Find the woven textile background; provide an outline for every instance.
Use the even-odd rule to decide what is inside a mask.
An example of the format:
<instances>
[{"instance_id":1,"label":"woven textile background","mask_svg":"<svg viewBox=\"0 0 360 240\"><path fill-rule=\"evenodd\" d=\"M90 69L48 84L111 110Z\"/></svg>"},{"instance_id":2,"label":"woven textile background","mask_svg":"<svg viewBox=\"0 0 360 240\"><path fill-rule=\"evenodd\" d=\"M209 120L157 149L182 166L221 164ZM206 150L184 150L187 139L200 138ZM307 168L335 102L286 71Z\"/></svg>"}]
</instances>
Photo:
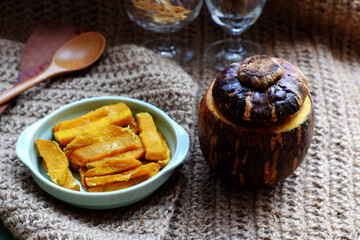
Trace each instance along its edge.
<instances>
[{"instance_id":1,"label":"woven textile background","mask_svg":"<svg viewBox=\"0 0 360 240\"><path fill-rule=\"evenodd\" d=\"M88 31L97 31L103 33L107 40L108 48L99 62L87 70L44 83L22 94L0 119L0 218L16 238L25 239L357 239L360 235L360 7L350 0L268 0L260 20L244 34L244 38L252 40L262 45L268 54L283 58L299 66L307 78L316 107L317 117L312 145L303 164L287 179L270 189L250 190L234 189L219 182L202 157L196 133L197 107L205 90L218 72L204 62L203 53L208 44L227 36L222 30L214 24L204 5L200 15L193 23L175 34L192 42L198 51L196 59L183 68L136 45L157 35L143 30L130 21L123 9L123 1L79 0L38 1L4 0L0 2L0 90L4 91L16 83L22 47L39 22L44 19L50 19L74 25ZM24 164L17 158L14 148L18 136L25 127L65 104L82 98L103 95L118 95L135 97L152 103L165 111L185 128L191 136L191 150L185 162L163 186L151 196L136 204L120 209L101 211L93 211L74 208L51 197L36 186Z\"/></svg>"}]
</instances>

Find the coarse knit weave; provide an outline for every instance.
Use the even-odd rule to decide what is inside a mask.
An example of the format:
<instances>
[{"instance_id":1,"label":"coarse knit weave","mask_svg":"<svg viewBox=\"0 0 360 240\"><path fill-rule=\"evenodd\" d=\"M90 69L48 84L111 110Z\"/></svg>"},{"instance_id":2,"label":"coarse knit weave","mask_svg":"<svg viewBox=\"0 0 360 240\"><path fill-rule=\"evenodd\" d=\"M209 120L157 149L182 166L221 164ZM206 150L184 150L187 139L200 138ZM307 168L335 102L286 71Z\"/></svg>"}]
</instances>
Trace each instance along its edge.
<instances>
[{"instance_id":1,"label":"coarse knit weave","mask_svg":"<svg viewBox=\"0 0 360 240\"><path fill-rule=\"evenodd\" d=\"M195 59L183 68L139 46L142 42L157 36L138 27L130 21L120 0L37 1L3 0L0 5L0 92L9 89L17 80L21 51L26 40L41 20L48 19L71 24L87 31L98 31L106 36L108 47L99 62L85 70L45 82L23 93L2 115L0 121L0 218L16 238L23 239L357 239L360 234L360 6L352 0L269 0L259 20L244 34L244 38L252 40L262 45L267 54L286 59L299 67L307 78L316 109L316 120L313 141L305 160L292 175L274 187L260 190L245 190L223 185L216 177L202 156L197 137L197 107L206 89L218 72L206 64L203 54L206 47L214 41L227 37L223 30L215 24L204 6L198 18L175 35L192 42L198 53ZM72 207L50 196L39 188L32 179L26 166L17 158L14 148L18 137L25 127L38 120L65 104L84 98L109 95L127 96L146 101L162 109L186 129L191 137L190 155L165 184L151 196L133 205L119 209L95 211Z\"/></svg>"}]
</instances>

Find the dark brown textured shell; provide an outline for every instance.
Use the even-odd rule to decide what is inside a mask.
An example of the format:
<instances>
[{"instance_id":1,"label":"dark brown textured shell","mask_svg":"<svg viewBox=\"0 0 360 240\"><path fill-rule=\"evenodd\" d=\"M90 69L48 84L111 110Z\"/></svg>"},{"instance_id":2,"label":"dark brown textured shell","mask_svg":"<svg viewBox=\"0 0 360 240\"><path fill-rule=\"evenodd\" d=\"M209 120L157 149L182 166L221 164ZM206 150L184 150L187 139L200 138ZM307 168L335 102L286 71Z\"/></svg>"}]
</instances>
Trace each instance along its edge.
<instances>
[{"instance_id":1,"label":"dark brown textured shell","mask_svg":"<svg viewBox=\"0 0 360 240\"><path fill-rule=\"evenodd\" d=\"M275 58L284 70L282 77L266 88L258 89L252 87L239 81L238 72L241 62L233 64L224 70L216 79L212 92L215 104L220 112L227 118L234 123L249 122L276 122L280 119L291 115L297 112L301 107L308 93L308 87L306 79L300 70L292 64L282 59Z\"/></svg>"},{"instance_id":2,"label":"dark brown textured shell","mask_svg":"<svg viewBox=\"0 0 360 240\"><path fill-rule=\"evenodd\" d=\"M274 185L291 174L303 161L310 145L312 140L315 118L315 113L310 95L311 109L306 118L300 123L293 128L280 131L274 131L262 123L252 126L247 126L248 124L237 125L229 122L221 116L213 106L213 98L210 93L213 87L211 84L199 105L198 128L198 135L201 149L204 156L211 167L223 182L231 186L237 186L251 188L260 188Z\"/></svg>"}]
</instances>

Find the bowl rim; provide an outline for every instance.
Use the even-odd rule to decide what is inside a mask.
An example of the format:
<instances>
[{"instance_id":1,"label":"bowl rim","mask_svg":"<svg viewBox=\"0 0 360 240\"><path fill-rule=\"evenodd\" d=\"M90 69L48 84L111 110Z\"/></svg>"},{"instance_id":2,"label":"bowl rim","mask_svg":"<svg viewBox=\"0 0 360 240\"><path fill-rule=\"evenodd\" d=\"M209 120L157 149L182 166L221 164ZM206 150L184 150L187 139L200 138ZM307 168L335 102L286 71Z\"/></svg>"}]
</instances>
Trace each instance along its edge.
<instances>
[{"instance_id":1,"label":"bowl rim","mask_svg":"<svg viewBox=\"0 0 360 240\"><path fill-rule=\"evenodd\" d=\"M19 137L16 144L16 153L19 158L41 182L45 183L49 187L65 193L81 197L85 196L90 197L109 196L121 194L125 194L136 191L149 184L153 183L167 173L172 171L184 161L188 153L190 145L190 139L188 134L183 127L182 127L167 115L164 111L153 105L143 101L134 98L118 96L104 96L102 97L95 97L82 99L65 105L55 110L43 118L26 127ZM62 112L69 109L78 107L89 102L98 102L100 101L107 101L130 102L143 107L146 109L151 109L151 112L155 112L169 124L174 132L176 137L175 146L175 151L172 155L169 164L159 171L157 174L141 183L135 185L128 188L106 192L92 192L76 191L64 188L54 183L45 177L36 169L28 158L30 158L30 148L33 147L31 141L27 141L25 140L31 138L43 124L55 117Z\"/></svg>"}]
</instances>

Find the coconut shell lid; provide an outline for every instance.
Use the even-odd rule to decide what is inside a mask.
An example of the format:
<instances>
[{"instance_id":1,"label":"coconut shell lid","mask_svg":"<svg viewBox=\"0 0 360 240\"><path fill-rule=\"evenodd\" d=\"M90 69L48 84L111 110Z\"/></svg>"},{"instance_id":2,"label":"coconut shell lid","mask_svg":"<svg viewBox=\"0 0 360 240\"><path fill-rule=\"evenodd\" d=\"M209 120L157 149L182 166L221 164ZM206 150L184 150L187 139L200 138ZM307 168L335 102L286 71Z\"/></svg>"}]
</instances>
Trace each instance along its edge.
<instances>
[{"instance_id":1,"label":"coconut shell lid","mask_svg":"<svg viewBox=\"0 0 360 240\"><path fill-rule=\"evenodd\" d=\"M263 55L256 55L238 63L234 63L220 73L217 77L213 86L212 93L216 107L224 116L234 123L249 122L276 122L299 111L308 93L308 86L304 75L296 66L282 59Z\"/></svg>"}]
</instances>

